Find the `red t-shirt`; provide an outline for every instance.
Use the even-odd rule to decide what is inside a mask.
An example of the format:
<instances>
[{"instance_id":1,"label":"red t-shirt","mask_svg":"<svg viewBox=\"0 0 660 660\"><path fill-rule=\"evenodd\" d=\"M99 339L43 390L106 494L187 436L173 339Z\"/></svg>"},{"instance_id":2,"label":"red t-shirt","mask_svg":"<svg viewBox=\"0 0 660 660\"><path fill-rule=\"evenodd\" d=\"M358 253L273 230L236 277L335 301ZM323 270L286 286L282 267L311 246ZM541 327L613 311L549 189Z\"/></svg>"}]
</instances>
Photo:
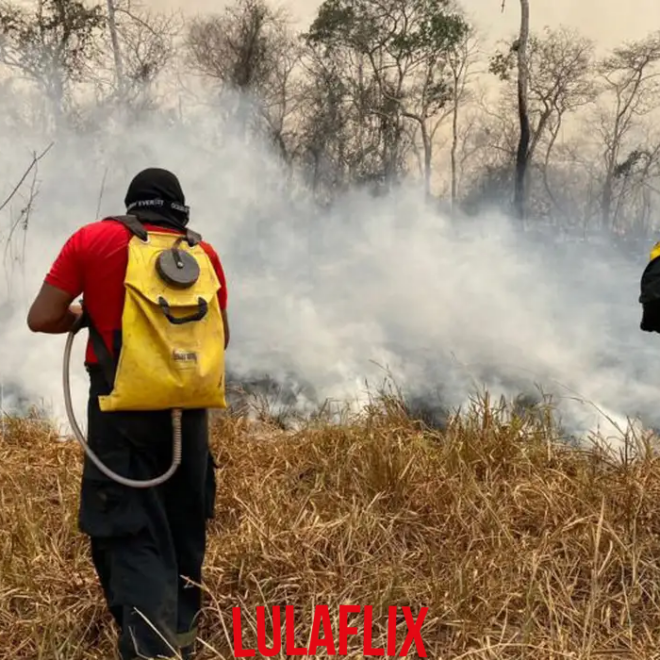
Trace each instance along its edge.
<instances>
[{"instance_id":1,"label":"red t-shirt","mask_svg":"<svg viewBox=\"0 0 660 660\"><path fill-rule=\"evenodd\" d=\"M116 221L99 221L84 226L73 234L64 245L46 277L44 282L65 291L75 298L82 294L86 310L92 322L103 338L107 347L112 351L114 332L120 329L125 295L124 281L128 260L128 244L133 234L122 224ZM200 245L209 257L218 277L221 287L218 293L220 307L223 311L227 306L227 288L225 276L221 263L214 249L203 240ZM176 230L143 223L147 230L179 234ZM92 363L98 362L89 341L86 351L86 361Z\"/></svg>"}]
</instances>

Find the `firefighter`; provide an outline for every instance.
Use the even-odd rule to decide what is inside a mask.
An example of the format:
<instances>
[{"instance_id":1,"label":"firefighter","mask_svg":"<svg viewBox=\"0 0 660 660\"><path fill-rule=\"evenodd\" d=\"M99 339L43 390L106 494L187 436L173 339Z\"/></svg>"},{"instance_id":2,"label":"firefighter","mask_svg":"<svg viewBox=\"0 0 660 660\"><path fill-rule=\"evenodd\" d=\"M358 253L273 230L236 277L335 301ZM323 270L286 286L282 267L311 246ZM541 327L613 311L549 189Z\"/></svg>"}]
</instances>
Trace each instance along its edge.
<instances>
[{"instance_id":1,"label":"firefighter","mask_svg":"<svg viewBox=\"0 0 660 660\"><path fill-rule=\"evenodd\" d=\"M200 587L206 544L206 523L213 515L215 495L214 464L208 441L208 409L201 407L182 411L182 453L180 466L168 482L152 488L130 488L108 478L86 457L83 469L79 514L79 529L90 538L91 555L108 607L119 629L118 649L122 660L142 658L193 658L202 598ZM68 332L81 322L82 307L73 301L83 295L84 314L102 339L102 350L89 339L84 363L90 378L87 411L88 445L112 471L132 479L150 479L166 471L172 459L172 429L170 413L166 410L104 411L100 403L113 389L99 351L111 356L115 367L128 333L122 325L126 294L125 279L129 262L129 244L133 237L127 225L107 219L83 226L70 236L52 265L30 309L27 322L32 332L55 334ZM125 199L126 212L146 231L186 235L189 213L178 178L167 170L152 168L141 171L130 183ZM200 241L210 277L217 286L218 320L223 353L229 342L226 278L218 255L208 243Z\"/></svg>"}]
</instances>

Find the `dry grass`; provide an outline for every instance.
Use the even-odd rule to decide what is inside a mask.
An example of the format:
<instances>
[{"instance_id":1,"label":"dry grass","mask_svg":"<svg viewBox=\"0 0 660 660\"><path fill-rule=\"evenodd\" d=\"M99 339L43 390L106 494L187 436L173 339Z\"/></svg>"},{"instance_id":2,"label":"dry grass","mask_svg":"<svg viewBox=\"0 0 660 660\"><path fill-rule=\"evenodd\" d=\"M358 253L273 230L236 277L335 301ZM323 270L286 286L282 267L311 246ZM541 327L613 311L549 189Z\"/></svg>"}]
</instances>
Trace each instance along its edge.
<instances>
[{"instance_id":1,"label":"dry grass","mask_svg":"<svg viewBox=\"0 0 660 660\"><path fill-rule=\"evenodd\" d=\"M219 463L217 517L212 524L206 571L207 605L202 630L205 647L199 658L231 658L232 606L242 605L244 644L253 647L256 606L296 605L297 645L306 645L314 604L326 604L335 620L339 604L373 605L376 643L383 639L388 605L428 606L423 635L428 657L445 659L660 658L660 461L646 452L633 461L613 462L597 452L581 452L556 442L548 420L505 419L477 408L439 433L420 430L391 399L344 426L332 428L319 424L298 432L256 430L243 419L222 418L213 424L213 448ZM89 560L85 540L76 530L81 451L77 443L55 443L43 421L9 420L0 447L0 658L88 660L113 657L114 634ZM360 637L351 640L350 657L359 657Z\"/></svg>"}]
</instances>

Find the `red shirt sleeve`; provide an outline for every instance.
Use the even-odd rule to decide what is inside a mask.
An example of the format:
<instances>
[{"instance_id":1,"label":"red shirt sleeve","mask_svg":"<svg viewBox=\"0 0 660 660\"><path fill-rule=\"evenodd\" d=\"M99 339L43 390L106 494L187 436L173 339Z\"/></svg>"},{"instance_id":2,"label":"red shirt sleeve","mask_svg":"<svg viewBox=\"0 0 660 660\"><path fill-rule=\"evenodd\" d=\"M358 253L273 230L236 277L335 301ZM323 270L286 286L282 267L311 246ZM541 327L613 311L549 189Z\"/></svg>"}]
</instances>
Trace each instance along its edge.
<instances>
[{"instance_id":1,"label":"red shirt sleeve","mask_svg":"<svg viewBox=\"0 0 660 660\"><path fill-rule=\"evenodd\" d=\"M45 282L68 293L74 298L83 293L84 283L83 250L83 227L72 235L64 245L45 278Z\"/></svg>"},{"instance_id":2,"label":"red shirt sleeve","mask_svg":"<svg viewBox=\"0 0 660 660\"><path fill-rule=\"evenodd\" d=\"M209 244L205 243L203 246L213 266L220 283L221 288L218 293L219 304L221 310L227 310L228 296L226 278L222 265L218 256L214 249Z\"/></svg>"}]
</instances>

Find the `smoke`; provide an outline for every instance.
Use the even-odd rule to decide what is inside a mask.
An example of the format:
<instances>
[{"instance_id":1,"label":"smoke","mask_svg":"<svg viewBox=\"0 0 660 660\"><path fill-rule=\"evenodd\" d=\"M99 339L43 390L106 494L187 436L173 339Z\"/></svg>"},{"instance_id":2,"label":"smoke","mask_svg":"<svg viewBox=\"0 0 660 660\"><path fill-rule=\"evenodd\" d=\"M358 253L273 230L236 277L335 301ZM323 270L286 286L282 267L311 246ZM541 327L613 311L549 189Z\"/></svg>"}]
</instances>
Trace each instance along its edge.
<instances>
[{"instance_id":1,"label":"smoke","mask_svg":"<svg viewBox=\"0 0 660 660\"><path fill-rule=\"evenodd\" d=\"M0 216L5 272L0 281L0 372L5 392L46 405L57 419L64 419L61 368L65 337L30 334L24 321L30 304L65 239L77 228L102 216L125 212L122 202L130 178L145 166L168 167L179 176L191 209L191 226L217 249L228 277L231 342L226 361L231 377L261 392L275 384L285 406L309 412L327 400L359 406L391 376L414 408L439 425L446 410L462 406L477 389L487 389L493 397L552 394L566 430L582 435L601 426L605 435L617 435L611 421L626 425L626 416L639 417L647 427L660 426L655 356L657 339L640 331L639 280L647 253L630 260L608 245L540 240L516 230L516 223L494 211L457 223L425 204L420 190L411 184L379 198L354 190L323 212L314 206L304 185L291 178L264 144L239 140L231 125L216 126L213 108L180 123L153 118L147 122L106 128L101 135L61 135ZM10 192L31 161L51 140L34 132L0 129L0 201ZM83 422L87 383L83 365L84 334L77 337L72 366L75 407ZM9 235L29 200L32 184L38 192L25 222ZM13 404L6 393L5 410Z\"/></svg>"}]
</instances>

